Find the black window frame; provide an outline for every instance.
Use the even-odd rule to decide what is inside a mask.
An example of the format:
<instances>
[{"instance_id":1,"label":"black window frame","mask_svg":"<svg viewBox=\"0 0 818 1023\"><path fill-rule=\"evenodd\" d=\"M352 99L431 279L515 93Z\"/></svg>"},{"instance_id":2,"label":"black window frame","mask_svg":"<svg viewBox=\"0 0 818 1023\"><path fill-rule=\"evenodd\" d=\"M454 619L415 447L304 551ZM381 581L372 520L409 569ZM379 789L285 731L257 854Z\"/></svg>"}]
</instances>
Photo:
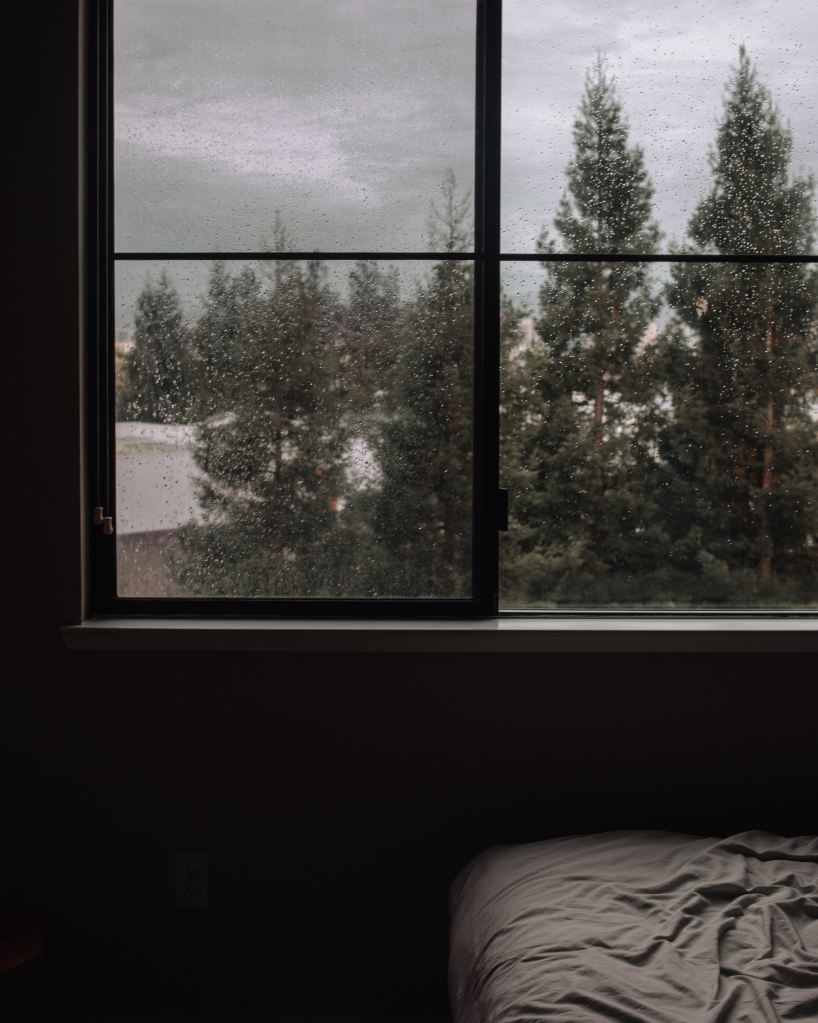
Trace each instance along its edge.
<instances>
[{"instance_id":1,"label":"black window frame","mask_svg":"<svg viewBox=\"0 0 818 1023\"><path fill-rule=\"evenodd\" d=\"M89 47L88 172L89 215L86 227L89 245L87 308L91 311L88 335L90 453L88 505L113 521L113 532L108 532L96 521L90 533L90 607L96 615L170 616L462 618L494 616L498 612L499 428L500 216L499 168L500 0L476 0L474 247L472 252L311 251L289 252L116 252L114 241L113 120L113 56L114 0L92 0ZM379 259L393 262L455 260L474 263L473 467L471 596L463 598L299 598L121 597L116 593L115 390L113 355L114 321L114 273L116 260L185 260L320 259L324 261Z\"/></svg>"},{"instance_id":2,"label":"black window frame","mask_svg":"<svg viewBox=\"0 0 818 1023\"><path fill-rule=\"evenodd\" d=\"M818 263L818 255L642 253L501 252L501 144L502 0L476 0L474 246L472 252L312 251L284 252L116 252L114 243L113 118L113 0L89 0L87 25L85 189L86 285L86 333L88 454L87 503L116 522L115 466L114 275L116 260L195 260L320 259L325 262L374 258L396 262L450 259L474 263L473 503L472 508L472 596L464 598L298 598L120 597L116 591L116 530L107 533L96 520L88 536L88 600L91 613L102 616L175 617L343 618L438 619L518 617L645 618L690 618L797 617L818 618L818 611L775 611L608 609L499 610L499 531L507 526L507 494L500 489L500 380L501 270L502 263L578 261L633 262Z\"/></svg>"}]
</instances>

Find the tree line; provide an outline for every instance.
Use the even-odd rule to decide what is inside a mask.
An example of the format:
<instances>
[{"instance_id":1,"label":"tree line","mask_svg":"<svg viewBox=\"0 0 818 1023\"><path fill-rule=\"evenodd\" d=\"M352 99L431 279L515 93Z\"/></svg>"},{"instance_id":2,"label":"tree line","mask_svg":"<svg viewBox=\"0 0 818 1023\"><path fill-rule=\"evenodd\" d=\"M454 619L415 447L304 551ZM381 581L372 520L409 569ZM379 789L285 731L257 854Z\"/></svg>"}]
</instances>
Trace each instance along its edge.
<instances>
[{"instance_id":1,"label":"tree line","mask_svg":"<svg viewBox=\"0 0 818 1023\"><path fill-rule=\"evenodd\" d=\"M283 259L232 270L223 262L213 263L200 314L193 325L184 324L179 296L166 274L147 284L137 300L134 341L118 403L123 419L197 424L194 458L200 470L199 499L207 524L180 528L170 549L171 570L184 592L200 595L247 596L470 596L473 354L473 268L467 261L450 260L432 264L418 280L401 282L398 271L366 260L349 265L342 282L319 260L296 262ZM470 204L448 175L433 228L446 252L465 247ZM277 252L294 248L279 224L274 238Z\"/></svg>"},{"instance_id":2,"label":"tree line","mask_svg":"<svg viewBox=\"0 0 818 1023\"><path fill-rule=\"evenodd\" d=\"M800 262L674 262L662 284L645 261L596 258L571 262L548 259L554 252L644 254L657 252L661 234L653 215L653 190L641 148L632 144L616 87L601 59L587 74L564 191L554 222L539 238L543 277L536 311L503 296L501 430L502 479L511 491L511 527L501 543L501 589L506 606L793 606L818 600L818 345L816 268ZM120 417L160 422L195 422L204 526L183 526L173 547L171 571L188 593L235 596L466 596L470 591L474 276L470 262L441 260L412 283L373 262L354 264L342 289L320 262L278 262L232 270L214 263L201 313L193 324L185 324L178 295L167 275L147 284L137 302L133 347L119 399ZM730 80L711 158L711 176L688 224L689 252L787 257L812 252L815 226L813 180L792 174L792 137L743 48ZM469 202L448 174L431 226L436 246L455 253L468 247ZM526 343L519 328L525 314L536 326ZM286 234L277 225L276 248L286 251Z\"/></svg>"}]
</instances>

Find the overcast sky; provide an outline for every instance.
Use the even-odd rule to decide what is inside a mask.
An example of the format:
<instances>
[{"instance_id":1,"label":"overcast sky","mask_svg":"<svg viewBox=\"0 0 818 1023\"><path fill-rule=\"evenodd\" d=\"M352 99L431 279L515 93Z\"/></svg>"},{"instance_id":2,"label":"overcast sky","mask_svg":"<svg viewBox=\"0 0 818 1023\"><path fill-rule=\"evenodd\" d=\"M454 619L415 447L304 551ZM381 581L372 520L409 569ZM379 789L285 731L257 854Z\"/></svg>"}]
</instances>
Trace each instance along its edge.
<instances>
[{"instance_id":1,"label":"overcast sky","mask_svg":"<svg viewBox=\"0 0 818 1023\"><path fill-rule=\"evenodd\" d=\"M413 250L429 248L426 227L429 205L448 167L468 186L473 176L474 0L115 0L116 237L118 250L257 249L271 244L273 216L279 210L296 248ZM503 108L503 248L530 252L543 225L550 223L562 189L585 72L602 50L617 83L633 141L642 145L655 190L655 208L667 246L682 240L689 215L708 186L707 156L721 113L724 88L744 41L794 134L794 169L818 169L815 105L818 22L812 3L796 0L505 0ZM121 269L121 322L147 268Z\"/></svg>"}]
</instances>

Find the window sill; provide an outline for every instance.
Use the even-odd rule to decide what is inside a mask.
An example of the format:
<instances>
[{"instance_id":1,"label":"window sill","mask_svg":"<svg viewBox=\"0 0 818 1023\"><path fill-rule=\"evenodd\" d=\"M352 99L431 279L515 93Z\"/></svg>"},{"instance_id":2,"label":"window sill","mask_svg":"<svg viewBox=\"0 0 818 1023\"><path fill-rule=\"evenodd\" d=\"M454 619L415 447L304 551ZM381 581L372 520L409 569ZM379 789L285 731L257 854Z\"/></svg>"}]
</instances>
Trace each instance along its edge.
<instances>
[{"instance_id":1,"label":"window sill","mask_svg":"<svg viewBox=\"0 0 818 1023\"><path fill-rule=\"evenodd\" d=\"M186 651L256 651L336 653L346 652L443 653L581 652L596 653L633 652L818 652L818 617L586 617L561 615L550 617L511 616L497 619L460 621L321 620L173 619L99 618L60 629L65 646L71 650Z\"/></svg>"}]
</instances>

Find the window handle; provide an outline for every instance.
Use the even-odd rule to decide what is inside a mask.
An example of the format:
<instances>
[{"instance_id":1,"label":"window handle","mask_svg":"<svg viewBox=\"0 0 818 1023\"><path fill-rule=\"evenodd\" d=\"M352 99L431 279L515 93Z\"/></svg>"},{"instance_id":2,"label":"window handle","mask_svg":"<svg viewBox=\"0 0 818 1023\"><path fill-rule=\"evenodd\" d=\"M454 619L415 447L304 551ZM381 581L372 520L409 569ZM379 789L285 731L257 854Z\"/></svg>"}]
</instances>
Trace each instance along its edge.
<instances>
[{"instance_id":1,"label":"window handle","mask_svg":"<svg viewBox=\"0 0 818 1023\"><path fill-rule=\"evenodd\" d=\"M96 525L101 525L103 528L103 533L106 535L113 535L113 521L111 516L106 516L104 513L104 509L101 505L94 508L93 523Z\"/></svg>"}]
</instances>

